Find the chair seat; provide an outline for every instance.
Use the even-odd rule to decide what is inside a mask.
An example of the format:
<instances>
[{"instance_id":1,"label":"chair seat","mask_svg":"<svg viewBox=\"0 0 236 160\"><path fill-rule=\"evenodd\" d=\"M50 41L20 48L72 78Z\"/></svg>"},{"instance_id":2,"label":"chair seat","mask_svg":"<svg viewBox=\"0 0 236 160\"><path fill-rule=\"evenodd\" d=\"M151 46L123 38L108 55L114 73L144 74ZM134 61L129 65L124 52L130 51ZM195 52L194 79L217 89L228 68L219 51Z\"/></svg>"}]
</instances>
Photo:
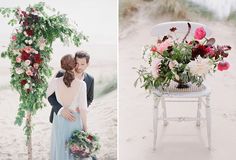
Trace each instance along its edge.
<instances>
[{"instance_id":1,"label":"chair seat","mask_svg":"<svg viewBox=\"0 0 236 160\"><path fill-rule=\"evenodd\" d=\"M176 88L177 84L177 83L174 82L170 84L170 86L163 90L161 89L154 89L152 93L158 96L166 97L187 98L192 98L206 96L210 95L210 89L204 85L199 86L199 87L195 85L190 85L190 87L188 88L182 89Z\"/></svg>"}]
</instances>

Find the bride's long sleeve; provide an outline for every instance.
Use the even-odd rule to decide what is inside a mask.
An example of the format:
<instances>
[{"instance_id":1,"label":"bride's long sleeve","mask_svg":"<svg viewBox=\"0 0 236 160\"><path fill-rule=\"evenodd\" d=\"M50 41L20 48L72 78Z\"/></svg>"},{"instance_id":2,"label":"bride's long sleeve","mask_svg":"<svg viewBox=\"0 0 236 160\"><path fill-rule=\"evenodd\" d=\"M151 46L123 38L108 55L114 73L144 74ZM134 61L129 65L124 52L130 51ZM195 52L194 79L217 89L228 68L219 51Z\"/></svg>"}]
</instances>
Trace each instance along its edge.
<instances>
[{"instance_id":1,"label":"bride's long sleeve","mask_svg":"<svg viewBox=\"0 0 236 160\"><path fill-rule=\"evenodd\" d=\"M83 80L82 83L81 83L79 92L78 97L78 103L80 111L80 113L83 125L83 128L86 132L87 128L87 93L86 84Z\"/></svg>"},{"instance_id":2,"label":"bride's long sleeve","mask_svg":"<svg viewBox=\"0 0 236 160\"><path fill-rule=\"evenodd\" d=\"M54 93L56 88L56 84L57 78L54 78L49 82L48 87L46 91L46 96L47 98L52 94Z\"/></svg>"}]
</instances>

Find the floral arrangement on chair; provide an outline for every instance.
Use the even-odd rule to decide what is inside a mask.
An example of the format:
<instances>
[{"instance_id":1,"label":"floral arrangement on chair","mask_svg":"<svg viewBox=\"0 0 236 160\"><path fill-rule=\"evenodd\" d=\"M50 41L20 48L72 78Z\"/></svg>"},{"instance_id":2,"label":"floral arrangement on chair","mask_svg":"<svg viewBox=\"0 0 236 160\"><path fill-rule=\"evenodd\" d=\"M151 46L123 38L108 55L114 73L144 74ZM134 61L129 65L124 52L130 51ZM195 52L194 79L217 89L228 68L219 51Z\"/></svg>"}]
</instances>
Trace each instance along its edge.
<instances>
[{"instance_id":1,"label":"floral arrangement on chair","mask_svg":"<svg viewBox=\"0 0 236 160\"><path fill-rule=\"evenodd\" d=\"M229 63L224 60L228 55L227 51L228 51L232 48L228 45L215 45L215 38L206 38L206 30L202 27L196 28L194 33L194 37L189 41L186 40L191 30L191 24L187 22L188 27L188 31L184 37L181 41L177 38L175 33L178 29L175 27L170 28L170 35L165 35L162 39L158 39L156 44L144 46L142 59L149 65L147 67L141 66L137 71L139 76L135 83L135 87L140 80L142 85L145 89L149 89L161 87L164 88L169 86L171 81L174 81L178 83L177 88L188 88L190 84L195 84L200 87L206 75L215 72L217 69L221 71L226 70L230 67Z\"/></svg>"},{"instance_id":2,"label":"floral arrangement on chair","mask_svg":"<svg viewBox=\"0 0 236 160\"><path fill-rule=\"evenodd\" d=\"M69 140L66 145L69 147L70 154L75 158L87 158L93 155L100 149L99 138L95 135L91 134L87 132L77 130L73 132Z\"/></svg>"}]
</instances>

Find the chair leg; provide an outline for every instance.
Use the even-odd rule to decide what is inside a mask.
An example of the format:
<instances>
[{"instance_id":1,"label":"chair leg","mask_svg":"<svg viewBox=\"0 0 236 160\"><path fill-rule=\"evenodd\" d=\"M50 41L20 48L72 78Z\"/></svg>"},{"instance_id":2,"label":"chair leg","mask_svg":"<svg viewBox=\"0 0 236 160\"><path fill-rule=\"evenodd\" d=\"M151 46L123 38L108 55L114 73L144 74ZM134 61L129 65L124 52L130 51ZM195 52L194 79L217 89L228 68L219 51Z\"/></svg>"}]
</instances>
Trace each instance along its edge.
<instances>
[{"instance_id":1,"label":"chair leg","mask_svg":"<svg viewBox=\"0 0 236 160\"><path fill-rule=\"evenodd\" d=\"M158 106L161 98L155 95L154 96L154 102L153 117L153 127L154 135L153 146L153 150L157 149L156 148L157 135L158 123Z\"/></svg>"},{"instance_id":2,"label":"chair leg","mask_svg":"<svg viewBox=\"0 0 236 160\"><path fill-rule=\"evenodd\" d=\"M207 126L207 130L208 144L208 148L211 149L211 113L210 102L210 98L208 95L206 98L206 114Z\"/></svg>"},{"instance_id":3,"label":"chair leg","mask_svg":"<svg viewBox=\"0 0 236 160\"><path fill-rule=\"evenodd\" d=\"M163 114L163 120L164 126L167 126L168 124L167 118L166 105L165 99L166 98L162 97L161 102L162 102Z\"/></svg>"},{"instance_id":4,"label":"chair leg","mask_svg":"<svg viewBox=\"0 0 236 160\"><path fill-rule=\"evenodd\" d=\"M196 126L200 126L200 121L201 115L200 108L201 110L202 98L200 97L198 98L198 102L197 115L197 119Z\"/></svg>"}]
</instances>

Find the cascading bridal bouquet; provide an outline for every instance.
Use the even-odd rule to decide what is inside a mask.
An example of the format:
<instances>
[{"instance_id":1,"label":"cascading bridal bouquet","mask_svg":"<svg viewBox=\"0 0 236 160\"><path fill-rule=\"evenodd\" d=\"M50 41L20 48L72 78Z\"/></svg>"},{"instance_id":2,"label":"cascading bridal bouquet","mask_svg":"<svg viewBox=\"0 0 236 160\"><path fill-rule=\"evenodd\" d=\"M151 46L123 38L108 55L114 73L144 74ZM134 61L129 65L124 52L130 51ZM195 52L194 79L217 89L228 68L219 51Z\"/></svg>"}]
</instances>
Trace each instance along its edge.
<instances>
[{"instance_id":1,"label":"cascading bridal bouquet","mask_svg":"<svg viewBox=\"0 0 236 160\"><path fill-rule=\"evenodd\" d=\"M88 158L94 155L100 148L101 147L99 143L99 138L95 135L91 134L87 132L77 130L73 132L69 140L66 144L69 148L69 151L72 156L76 159L83 158Z\"/></svg>"},{"instance_id":2,"label":"cascading bridal bouquet","mask_svg":"<svg viewBox=\"0 0 236 160\"><path fill-rule=\"evenodd\" d=\"M177 29L176 27L170 28L170 34L163 37L162 40L158 39L156 44L152 45L148 45L144 46L143 53L143 59L147 64L148 66L141 65L137 70L139 76L135 83L135 87L140 80L142 85L145 89L149 89L161 87L164 88L169 86L171 81L174 81L178 83L177 88L188 88L190 84L195 84L200 87L206 75L215 72L217 69L221 71L226 70L230 67L229 63L224 60L228 55L227 51L228 51L232 48L228 45L214 45L216 39L212 38L206 38L206 30L202 27L196 28L194 33L194 37L189 41L186 40L191 30L191 24L187 22L188 28L187 34L180 42L175 33Z\"/></svg>"}]
</instances>

